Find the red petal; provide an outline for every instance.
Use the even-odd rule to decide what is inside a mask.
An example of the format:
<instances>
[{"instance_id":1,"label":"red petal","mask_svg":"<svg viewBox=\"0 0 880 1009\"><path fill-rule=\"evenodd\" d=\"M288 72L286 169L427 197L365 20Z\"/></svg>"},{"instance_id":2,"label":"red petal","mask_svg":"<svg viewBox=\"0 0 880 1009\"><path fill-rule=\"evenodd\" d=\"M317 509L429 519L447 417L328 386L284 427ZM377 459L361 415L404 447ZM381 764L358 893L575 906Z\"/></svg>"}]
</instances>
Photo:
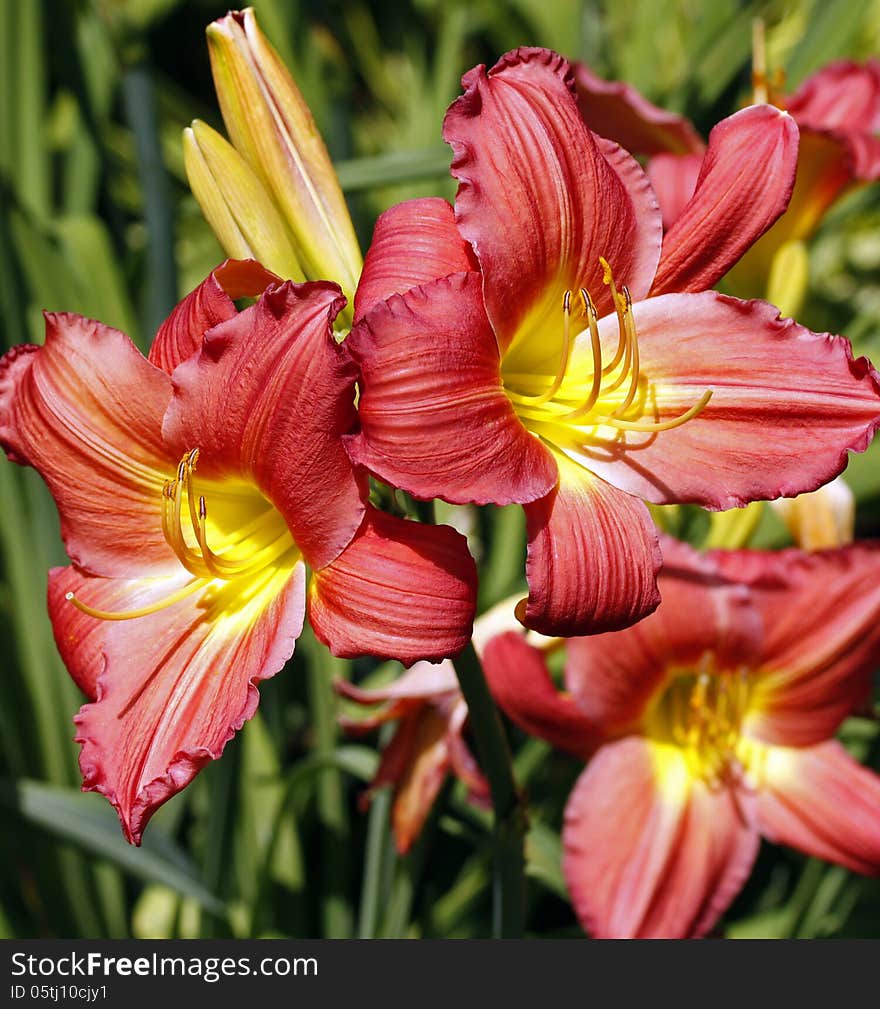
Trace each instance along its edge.
<instances>
[{"instance_id":1,"label":"red petal","mask_svg":"<svg viewBox=\"0 0 880 1009\"><path fill-rule=\"evenodd\" d=\"M484 648L482 658L484 672L494 698L513 722L529 734L545 739L556 746L586 760L594 752L601 739L595 724L586 718L569 696L559 692L551 680L542 654L526 642L520 633L507 632L491 639Z\"/></svg>"},{"instance_id":2,"label":"red petal","mask_svg":"<svg viewBox=\"0 0 880 1009\"><path fill-rule=\"evenodd\" d=\"M792 118L772 106L760 105L744 109L719 123L711 132L708 147L693 197L664 237L662 254L651 294L679 291L701 291L710 289L787 208L794 184L798 157L798 130Z\"/></svg>"},{"instance_id":3,"label":"red petal","mask_svg":"<svg viewBox=\"0 0 880 1009\"><path fill-rule=\"evenodd\" d=\"M253 260L228 260L218 267L193 291L178 304L156 334L149 353L149 360L158 367L170 374L181 362L193 355L201 346L204 334L214 326L237 315L234 299L259 296L268 286L281 282L278 277Z\"/></svg>"},{"instance_id":4,"label":"red petal","mask_svg":"<svg viewBox=\"0 0 880 1009\"><path fill-rule=\"evenodd\" d=\"M693 196L704 158L704 154L656 154L647 164L647 173L658 200L661 210L664 230L669 230L678 219Z\"/></svg>"},{"instance_id":5,"label":"red petal","mask_svg":"<svg viewBox=\"0 0 880 1009\"><path fill-rule=\"evenodd\" d=\"M77 717L77 740L83 744L80 762L85 789L101 791L117 809L127 839L137 845L150 816L164 802L183 788L208 761L217 758L230 738L255 711L258 701L257 682L274 675L291 655L303 621L305 572L301 562L292 571L276 572L245 602L237 586L211 583L200 593L151 615L127 621L101 622L96 633L103 635L106 665L97 682L97 702L83 707ZM185 572L176 578L130 581L129 609L165 598L191 577ZM91 579L77 586L77 597L94 605L108 598L108 588Z\"/></svg>"},{"instance_id":6,"label":"red petal","mask_svg":"<svg viewBox=\"0 0 880 1009\"><path fill-rule=\"evenodd\" d=\"M747 584L765 625L764 642L756 676L747 725L749 734L773 743L791 746L811 745L827 739L870 692L872 674L880 662L880 543L860 543L846 548L806 554L796 550L776 552L754 551L720 552L714 557L726 575Z\"/></svg>"},{"instance_id":7,"label":"red petal","mask_svg":"<svg viewBox=\"0 0 880 1009\"><path fill-rule=\"evenodd\" d=\"M880 61L871 58L864 65L844 60L830 63L805 81L794 95L788 99L788 110L801 127L826 133L846 147L852 159L853 172L860 180L871 181L880 176L880 139L876 135L880 130Z\"/></svg>"},{"instance_id":8,"label":"red petal","mask_svg":"<svg viewBox=\"0 0 880 1009\"><path fill-rule=\"evenodd\" d=\"M615 633L570 639L567 651L566 682L580 709L600 730L610 734L636 727L667 678L667 670L696 668L704 655L711 651L720 670L756 665L762 641L763 623L747 589L722 575L713 559L669 538L662 537L663 568L658 579L661 601L656 611L632 627Z\"/></svg>"},{"instance_id":9,"label":"red petal","mask_svg":"<svg viewBox=\"0 0 880 1009\"><path fill-rule=\"evenodd\" d=\"M481 804L490 798L490 788L488 782L481 772L478 764L464 738L464 730L469 715L468 706L460 696L453 704L448 720L448 727L446 742L451 769L468 789L468 800Z\"/></svg>"},{"instance_id":10,"label":"red petal","mask_svg":"<svg viewBox=\"0 0 880 1009\"><path fill-rule=\"evenodd\" d=\"M604 312L611 303L598 257L604 256L637 299L646 293L657 266L661 224L654 197L643 175L637 188L628 190L600 152L577 107L570 68L564 59L548 50L521 48L504 56L488 74L481 65L462 78L465 94L450 106L444 124L444 138L453 148L452 174L460 181L455 210L460 232L473 246L484 274L487 311L504 351L521 327L538 332L547 321L558 331L563 291L586 286Z\"/></svg>"},{"instance_id":11,"label":"red petal","mask_svg":"<svg viewBox=\"0 0 880 1009\"><path fill-rule=\"evenodd\" d=\"M464 538L449 527L424 525L394 518L370 508L359 531L349 546L331 564L314 572L309 595L310 619L316 634L336 655L352 657L366 654L397 659L407 665L422 659L437 661L460 651L470 638L476 602L476 571Z\"/></svg>"},{"instance_id":12,"label":"red petal","mask_svg":"<svg viewBox=\"0 0 880 1009\"><path fill-rule=\"evenodd\" d=\"M50 569L48 581L48 609L58 651L70 675L79 688L91 701L97 697L97 680L104 667L103 647L106 630L105 623L88 616L79 610L66 599L67 593L73 591L83 583L84 574L73 567ZM90 579L98 609L119 610L130 604L131 588L128 579Z\"/></svg>"},{"instance_id":13,"label":"red petal","mask_svg":"<svg viewBox=\"0 0 880 1009\"><path fill-rule=\"evenodd\" d=\"M377 303L396 293L402 294L412 288L455 273L478 270L477 262L469 245L463 240L456 227L453 209L447 201L434 197L407 201L393 206L378 218L355 298L355 320L359 320Z\"/></svg>"},{"instance_id":14,"label":"red petal","mask_svg":"<svg viewBox=\"0 0 880 1009\"><path fill-rule=\"evenodd\" d=\"M207 477L229 475L252 479L283 515L298 546L311 567L327 564L350 542L363 517L362 492L340 438L354 426L354 367L331 334L331 322L344 302L337 285L322 282L298 285L288 282L264 294L258 303L210 331L201 352L179 366L174 375L174 397L165 422L165 439L175 447L175 458L196 447L200 448L199 471Z\"/></svg>"},{"instance_id":15,"label":"red petal","mask_svg":"<svg viewBox=\"0 0 880 1009\"><path fill-rule=\"evenodd\" d=\"M704 935L724 912L746 880L757 852L758 835L747 826L729 790L711 791L700 781L691 780L684 758L675 748L652 744L635 736L604 746L581 775L567 804L563 837L563 869L578 917L586 930L595 938L695 938Z\"/></svg>"},{"instance_id":16,"label":"red petal","mask_svg":"<svg viewBox=\"0 0 880 1009\"><path fill-rule=\"evenodd\" d=\"M577 92L578 106L589 128L595 133L614 141L630 152L640 155L654 155L664 151L679 154L693 152L701 155L705 145L692 124L688 119L655 106L630 85L619 81L607 81L597 76L584 64L575 62L572 66Z\"/></svg>"},{"instance_id":17,"label":"red petal","mask_svg":"<svg viewBox=\"0 0 880 1009\"><path fill-rule=\"evenodd\" d=\"M345 680L340 680L336 685L337 691L346 697L359 703L369 705L401 700L426 700L458 691L459 686L454 667L449 660L438 664L427 662L418 662L384 687L372 689L363 689Z\"/></svg>"},{"instance_id":18,"label":"red petal","mask_svg":"<svg viewBox=\"0 0 880 1009\"><path fill-rule=\"evenodd\" d=\"M854 167L852 145L840 137L803 128L800 133L797 177L787 211L768 232L753 245L725 279L725 286L733 293L743 292L746 296L764 293L776 251L786 242L806 239L812 235L831 206L854 183Z\"/></svg>"},{"instance_id":19,"label":"red petal","mask_svg":"<svg viewBox=\"0 0 880 1009\"><path fill-rule=\"evenodd\" d=\"M856 872L880 876L880 776L852 759L837 741L801 749L767 747L758 767L759 789L757 799L757 816L762 831L769 840L794 847L810 855L840 864Z\"/></svg>"},{"instance_id":20,"label":"red petal","mask_svg":"<svg viewBox=\"0 0 880 1009\"><path fill-rule=\"evenodd\" d=\"M775 307L760 301L742 302L710 292L652 298L634 306L642 371L649 384L647 420L668 420L691 408L706 390L714 390L711 400L699 416L674 429L656 433L625 432L620 440L571 450L570 454L617 487L657 503L692 502L714 509L736 508L754 500L790 496L815 489L841 472L847 461L847 450L863 451L880 423L880 379L865 358L853 360L848 340L826 334L815 334L787 319L780 319ZM616 320L602 320L603 331L616 342Z\"/></svg>"},{"instance_id":21,"label":"red petal","mask_svg":"<svg viewBox=\"0 0 880 1009\"><path fill-rule=\"evenodd\" d=\"M507 503L531 500L546 494L556 481L556 466L548 450L522 426L502 387L498 347L483 308L479 275L473 273L450 276L379 304L353 331L344 344L360 368L362 379L359 412L362 434L352 439L349 446L353 459L396 486L424 499L439 497L454 503Z\"/></svg>"},{"instance_id":22,"label":"red petal","mask_svg":"<svg viewBox=\"0 0 880 1009\"><path fill-rule=\"evenodd\" d=\"M166 451L161 438L161 422L172 393L169 377L147 362L123 333L71 314L46 314L46 344L42 347L13 348L0 361L0 444L16 462L34 465L48 485L60 512L62 535L70 557L80 568L104 575L131 575L133 557L141 575L160 574L179 569L179 563L163 537L161 522L162 483L176 471L177 459Z\"/></svg>"},{"instance_id":23,"label":"red petal","mask_svg":"<svg viewBox=\"0 0 880 1009\"><path fill-rule=\"evenodd\" d=\"M800 87L787 101L787 109L800 125L820 130L838 129L869 134L880 132L880 59L868 59L864 64L843 60L830 63L806 79Z\"/></svg>"},{"instance_id":24,"label":"red petal","mask_svg":"<svg viewBox=\"0 0 880 1009\"><path fill-rule=\"evenodd\" d=\"M661 562L656 531L645 505L559 455L558 462L560 477L558 486L541 500L526 505L528 540L527 576L530 593L521 619L525 625L546 635L590 634L620 628L636 622L657 607L659 600L655 578Z\"/></svg>"}]
</instances>

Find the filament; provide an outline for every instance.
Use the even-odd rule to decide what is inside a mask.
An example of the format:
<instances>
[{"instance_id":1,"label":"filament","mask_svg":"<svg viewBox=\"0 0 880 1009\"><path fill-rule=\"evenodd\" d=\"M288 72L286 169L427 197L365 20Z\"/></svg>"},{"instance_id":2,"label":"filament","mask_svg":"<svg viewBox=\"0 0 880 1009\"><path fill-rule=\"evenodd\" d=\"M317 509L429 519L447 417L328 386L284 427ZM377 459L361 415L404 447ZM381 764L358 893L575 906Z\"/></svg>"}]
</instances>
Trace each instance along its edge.
<instances>
[{"instance_id":1,"label":"filament","mask_svg":"<svg viewBox=\"0 0 880 1009\"><path fill-rule=\"evenodd\" d=\"M147 616L166 608L191 595L207 583L207 579L194 579L179 590L150 605L135 609L123 611L110 611L94 608L78 599L72 591L66 593L65 599L86 615L99 619L118 621L138 618Z\"/></svg>"},{"instance_id":2,"label":"filament","mask_svg":"<svg viewBox=\"0 0 880 1009\"><path fill-rule=\"evenodd\" d=\"M538 406L551 400L559 390L564 380L569 367L571 351L570 316L571 290L566 290L563 297L563 329L562 346L559 366L551 384L547 391L537 396L521 395L517 398L526 405Z\"/></svg>"},{"instance_id":3,"label":"filament","mask_svg":"<svg viewBox=\"0 0 880 1009\"><path fill-rule=\"evenodd\" d=\"M236 530L227 542L232 549L256 540L247 556L232 560L227 553L218 553L209 546L207 524L208 508L205 496L195 494L194 477L200 454L198 447L183 454L177 467L176 476L163 485L161 501L161 524L165 539L183 566L194 577L185 586L153 604L129 610L111 611L95 608L79 600L72 591L64 597L83 613L101 620L127 620L149 615L174 604L203 588L214 579L230 580L254 574L283 555L294 546L289 530L277 512L264 500L266 506L258 515ZM189 531L185 528L184 515L189 519Z\"/></svg>"},{"instance_id":4,"label":"filament","mask_svg":"<svg viewBox=\"0 0 880 1009\"><path fill-rule=\"evenodd\" d=\"M596 417L597 423L610 425L624 431L653 432L667 431L681 426L700 414L708 404L713 394L713 390L706 390L701 397L700 400L679 416L665 421L631 421L621 420L613 414L607 417Z\"/></svg>"},{"instance_id":5,"label":"filament","mask_svg":"<svg viewBox=\"0 0 880 1009\"><path fill-rule=\"evenodd\" d=\"M562 343L557 367L554 375L527 373L504 373L505 384L534 388L538 383L545 388L540 394L529 394L508 388L507 394L521 420L570 428L607 427L615 429L614 442L618 443L629 432L655 434L677 428L702 414L714 392L707 389L695 403L677 416L661 420L645 416L645 402L652 388L643 376L638 335L631 292L626 285L617 286L611 266L604 257L600 257L604 283L608 289L616 318L618 333L617 347L610 361L604 358L596 306L588 290L583 287L578 290L587 326L579 337L589 337L590 369L579 363L573 368L572 363L576 342L571 329L571 290L566 290L563 297Z\"/></svg>"}]
</instances>

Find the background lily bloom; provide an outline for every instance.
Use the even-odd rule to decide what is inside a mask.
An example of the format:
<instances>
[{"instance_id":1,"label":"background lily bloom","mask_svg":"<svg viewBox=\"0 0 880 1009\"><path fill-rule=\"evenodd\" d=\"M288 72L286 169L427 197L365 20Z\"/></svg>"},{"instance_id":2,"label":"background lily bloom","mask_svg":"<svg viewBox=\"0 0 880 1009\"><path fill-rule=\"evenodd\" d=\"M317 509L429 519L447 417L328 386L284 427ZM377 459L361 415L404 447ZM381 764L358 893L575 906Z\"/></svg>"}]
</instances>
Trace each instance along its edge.
<instances>
[{"instance_id":1,"label":"background lily bloom","mask_svg":"<svg viewBox=\"0 0 880 1009\"><path fill-rule=\"evenodd\" d=\"M465 503L523 503L527 514L529 596L518 613L526 625L548 635L594 632L627 626L658 605L655 575L660 559L654 527L640 498L659 504L690 501L715 510L813 489L843 469L847 449L863 450L880 422L880 383L866 360L853 361L848 342L782 321L767 303L736 301L707 290L784 210L791 190L797 154L797 130L790 117L769 106L749 107L713 130L700 185L687 211L665 237L651 186L638 164L619 147L590 133L580 116L568 63L548 50L520 49L504 56L490 72L479 66L463 78L465 93L448 110L443 134L454 150L453 173L460 183L454 211L441 200L419 200L397 206L379 218L355 303L356 326L345 344L361 369L360 433L348 440L352 456L382 478L418 497Z\"/></svg>"},{"instance_id":2,"label":"background lily bloom","mask_svg":"<svg viewBox=\"0 0 880 1009\"><path fill-rule=\"evenodd\" d=\"M313 572L307 600L314 632L338 655L384 654L406 661L442 658L463 647L469 637L475 602L475 572L463 538L447 527L423 527L389 517L367 505L367 480L351 466L340 437L354 425L354 368L330 331L344 298L333 283L283 284L256 263L228 261L182 302L159 331L147 360L121 332L73 315L47 315L46 344L13 348L0 362L0 442L13 460L34 466L47 482L59 508L63 537L73 565L50 574L49 607L58 647L73 677L92 701L77 716L84 787L102 792L117 808L125 835L136 844L151 813L219 752L258 705L257 682L276 673L292 653L306 610L306 564ZM238 314L232 299L261 294L256 304Z\"/></svg>"},{"instance_id":3,"label":"background lily bloom","mask_svg":"<svg viewBox=\"0 0 880 1009\"><path fill-rule=\"evenodd\" d=\"M370 792L388 784L394 785L392 825L398 850L402 854L407 852L420 833L447 773L454 773L468 790L468 799L476 805L488 804L489 798L488 784L462 735L469 712L452 661L438 665L418 663L387 686L377 689L363 689L339 678L334 686L341 696L364 705L385 704L380 711L357 718L340 715L339 722L350 734L363 734L389 721L399 721L398 729L383 751L378 770L370 786ZM516 596L500 601L475 621L473 635L474 650L480 655L488 642L503 633L523 630L515 616ZM526 638L535 648L545 649L560 642L529 631Z\"/></svg>"},{"instance_id":4,"label":"background lily bloom","mask_svg":"<svg viewBox=\"0 0 880 1009\"><path fill-rule=\"evenodd\" d=\"M800 148L796 183L787 212L771 230L756 243L728 279L737 294L763 295L772 272L773 259L781 250L786 251L785 270L790 273L793 268L806 279L795 253L797 244L810 237L831 205L857 184L880 179L880 61L872 59L862 64L846 60L833 62L807 78L792 96L771 93L772 102L788 111L800 128ZM603 81L583 65L574 65L579 104L586 121L595 132L618 143L633 153L649 157L647 171L660 203L665 228L673 227L694 195L707 151L690 121L659 109L625 83ZM780 299L771 291L768 296L792 314L801 300L788 277L778 276L775 286L792 297Z\"/></svg>"},{"instance_id":5,"label":"background lily bloom","mask_svg":"<svg viewBox=\"0 0 880 1009\"><path fill-rule=\"evenodd\" d=\"M663 601L656 612L631 629L567 642L566 695L556 691L541 655L515 633L495 638L484 651L484 667L496 699L518 725L581 757L594 753L568 799L563 837L565 877L580 921L592 935L614 937L698 937L710 930L748 878L762 836L865 874L880 874L880 777L855 762L832 737L842 720L867 697L880 652L880 548L866 544L820 553L745 551L699 555L680 544L669 544L661 580Z\"/></svg>"},{"instance_id":6,"label":"background lily bloom","mask_svg":"<svg viewBox=\"0 0 880 1009\"><path fill-rule=\"evenodd\" d=\"M451 661L438 666L419 662L386 687L368 690L359 688L344 680L336 681L335 688L340 695L363 705L386 705L378 711L360 718L340 717L340 724L351 734L363 734L391 720L399 721L394 735L383 751L379 767L370 787L371 791L392 783L394 792L391 820L398 852L405 854L419 834L448 773L454 773L467 787L469 800L483 806L489 802L489 787L463 737L468 711Z\"/></svg>"}]
</instances>

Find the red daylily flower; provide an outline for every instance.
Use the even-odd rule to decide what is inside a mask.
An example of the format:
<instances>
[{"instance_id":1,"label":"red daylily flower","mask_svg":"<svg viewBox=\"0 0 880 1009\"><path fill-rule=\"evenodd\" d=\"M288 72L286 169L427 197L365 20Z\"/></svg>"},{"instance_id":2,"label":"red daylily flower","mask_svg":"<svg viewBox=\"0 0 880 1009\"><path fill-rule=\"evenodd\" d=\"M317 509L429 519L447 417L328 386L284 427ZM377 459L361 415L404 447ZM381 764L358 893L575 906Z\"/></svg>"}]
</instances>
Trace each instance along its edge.
<instances>
[{"instance_id":1,"label":"red daylily flower","mask_svg":"<svg viewBox=\"0 0 880 1009\"><path fill-rule=\"evenodd\" d=\"M684 546L663 544L667 563L660 577L663 600L657 611L631 629L568 641L565 695L556 690L540 654L515 633L498 636L484 649L484 669L495 697L516 724L579 756L590 758L567 803L563 836L564 872L578 917L587 931L595 937L698 937L709 931L745 883L763 837L866 874L880 875L880 777L854 761L832 737L842 720L866 699L880 654L880 548L865 544L820 553L744 551L699 555Z\"/></svg>"},{"instance_id":2,"label":"red daylily flower","mask_svg":"<svg viewBox=\"0 0 880 1009\"><path fill-rule=\"evenodd\" d=\"M346 344L360 369L359 433L348 441L352 457L383 479L421 498L439 497L454 503L523 503L527 514L529 596L518 613L526 625L549 635L593 632L628 626L658 605L655 574L660 562L655 530L641 497L655 503L692 502L717 510L816 488L844 468L847 449L863 450L880 422L880 385L875 371L839 337L812 334L761 302L739 302L707 290L785 208L793 180L798 134L791 118L768 105L746 109L716 127L697 196L665 239L650 182L630 155L585 128L567 62L547 50L521 49L507 55L489 72L479 66L463 78L464 93L447 112L443 133L455 152L452 171L460 183L454 211L441 200L415 200L390 209L378 222L354 306L356 324Z\"/></svg>"},{"instance_id":3,"label":"red daylily flower","mask_svg":"<svg viewBox=\"0 0 880 1009\"><path fill-rule=\"evenodd\" d=\"M762 291L772 255L786 242L808 238L832 204L856 184L880 179L880 60L872 59L862 64L852 61L834 61L806 79L794 94L787 96L772 93L773 102L790 113L801 131L797 179L788 211L774 228L750 251L746 261L739 269L740 287L749 280ZM650 156L647 171L663 211L664 224L668 229L677 221L694 194L706 150L689 120L659 110L626 84L603 81L582 65L575 65L579 104L586 121L595 132L618 143L634 154Z\"/></svg>"},{"instance_id":4,"label":"red daylily flower","mask_svg":"<svg viewBox=\"0 0 880 1009\"><path fill-rule=\"evenodd\" d=\"M71 566L49 573L49 609L59 651L75 681L91 699L76 718L85 788L101 791L116 807L127 839L137 844L151 814L214 757L257 708L257 682L275 674L291 655L306 610L306 564L313 570L307 602L314 631L337 655L378 654L409 661L442 658L465 646L475 607L475 571L462 537L447 527L425 527L392 518L368 506L366 477L352 467L340 437L354 426L354 368L329 329L344 300L334 283L286 284L254 262L227 261L179 305L159 331L147 360L120 332L79 316L48 314L45 346L14 347L0 362L0 443L14 461L34 466L46 481L57 503ZM232 299L259 295L258 303L237 314Z\"/></svg>"},{"instance_id":5,"label":"red daylily flower","mask_svg":"<svg viewBox=\"0 0 880 1009\"><path fill-rule=\"evenodd\" d=\"M445 662L438 666L419 662L387 687L366 691L340 679L335 685L337 693L363 705L385 704L381 710L358 719L343 717L339 721L349 733L363 734L393 719L399 723L394 735L383 751L379 768L370 786L370 792L389 784L393 785L392 826L398 851L404 855L418 836L448 773L454 773L467 787L469 800L481 806L489 803L489 787L463 737L468 711L451 662Z\"/></svg>"}]
</instances>

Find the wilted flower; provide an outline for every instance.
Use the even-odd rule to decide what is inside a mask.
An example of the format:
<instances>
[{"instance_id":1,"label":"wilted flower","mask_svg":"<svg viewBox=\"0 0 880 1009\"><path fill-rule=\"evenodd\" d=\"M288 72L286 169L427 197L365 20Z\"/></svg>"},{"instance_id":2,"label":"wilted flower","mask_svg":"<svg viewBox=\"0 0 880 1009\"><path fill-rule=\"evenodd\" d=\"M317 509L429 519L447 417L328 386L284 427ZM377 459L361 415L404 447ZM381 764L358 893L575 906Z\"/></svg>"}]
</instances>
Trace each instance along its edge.
<instances>
[{"instance_id":1,"label":"wilted flower","mask_svg":"<svg viewBox=\"0 0 880 1009\"><path fill-rule=\"evenodd\" d=\"M488 803L489 793L488 785L463 737L468 711L451 661L437 666L419 662L385 688L363 690L341 679L335 683L336 689L343 696L362 705L384 704L380 711L357 718L342 717L339 721L349 733L365 733L389 721L398 721L394 735L383 751L379 767L370 785L370 792L385 785L393 785L392 826L398 851L405 855L419 834L448 773L454 773L466 786L470 800L481 805Z\"/></svg>"}]
</instances>

